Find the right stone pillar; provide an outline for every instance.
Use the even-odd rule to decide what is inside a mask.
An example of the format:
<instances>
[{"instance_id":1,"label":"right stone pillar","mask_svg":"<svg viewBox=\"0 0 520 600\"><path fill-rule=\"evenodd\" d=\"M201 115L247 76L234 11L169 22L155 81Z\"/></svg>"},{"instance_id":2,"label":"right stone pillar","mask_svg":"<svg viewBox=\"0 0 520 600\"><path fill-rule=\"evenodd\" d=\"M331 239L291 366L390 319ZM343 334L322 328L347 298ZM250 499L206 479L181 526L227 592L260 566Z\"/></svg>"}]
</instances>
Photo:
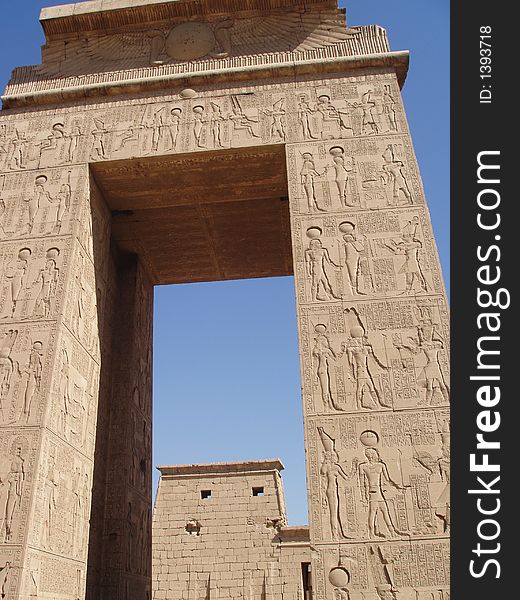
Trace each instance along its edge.
<instances>
[{"instance_id":1,"label":"right stone pillar","mask_svg":"<svg viewBox=\"0 0 520 600\"><path fill-rule=\"evenodd\" d=\"M340 79L307 82L299 100L299 123L306 142L287 145L287 157L303 395L311 541L313 551L313 587L316 600L447 600L449 596L450 463L449 434L449 313L431 224L395 73L373 70Z\"/></svg>"}]
</instances>

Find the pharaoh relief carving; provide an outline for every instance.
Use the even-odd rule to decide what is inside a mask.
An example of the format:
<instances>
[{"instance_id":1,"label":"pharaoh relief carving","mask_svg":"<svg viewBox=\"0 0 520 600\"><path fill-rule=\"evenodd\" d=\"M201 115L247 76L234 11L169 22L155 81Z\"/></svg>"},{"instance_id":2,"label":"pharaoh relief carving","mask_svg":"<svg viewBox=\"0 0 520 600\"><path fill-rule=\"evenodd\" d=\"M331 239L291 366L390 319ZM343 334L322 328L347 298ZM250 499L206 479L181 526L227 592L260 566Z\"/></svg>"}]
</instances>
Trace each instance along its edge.
<instances>
[{"instance_id":1,"label":"pharaoh relief carving","mask_svg":"<svg viewBox=\"0 0 520 600\"><path fill-rule=\"evenodd\" d=\"M298 94L298 117L301 134L305 140L323 140L396 133L403 130L401 111L398 103L399 93L390 82L374 81L369 83L359 84L342 83L326 87L319 86L312 90L305 90Z\"/></svg>"},{"instance_id":2,"label":"pharaoh relief carving","mask_svg":"<svg viewBox=\"0 0 520 600\"><path fill-rule=\"evenodd\" d=\"M288 150L288 163L291 183L290 191L294 212L306 214L410 207L424 204L422 189L419 181L411 146L409 140L400 136L376 136L372 138L362 138L349 141L336 141L328 144L296 145L290 146Z\"/></svg>"},{"instance_id":3,"label":"pharaoh relief carving","mask_svg":"<svg viewBox=\"0 0 520 600\"><path fill-rule=\"evenodd\" d=\"M43 408L41 401L49 379L50 371L48 351L53 335L48 327L41 325L27 325L22 328L0 326L0 425L33 425L41 422Z\"/></svg>"},{"instance_id":4,"label":"pharaoh relief carving","mask_svg":"<svg viewBox=\"0 0 520 600\"><path fill-rule=\"evenodd\" d=\"M311 493L318 493L321 503L321 511L313 516L313 526L322 540L348 540L407 539L448 534L450 525L449 468L449 414L443 410L429 413L414 412L401 417L391 414L382 414L371 417L352 417L312 423L310 435L314 437L318 456L311 458Z\"/></svg>"},{"instance_id":5,"label":"pharaoh relief carving","mask_svg":"<svg viewBox=\"0 0 520 600\"><path fill-rule=\"evenodd\" d=\"M302 302L325 302L340 299L359 299L364 297L415 296L442 292L443 288L433 239L430 229L428 216L423 209L405 209L376 212L351 213L345 212L341 218L329 216L298 219L293 228L293 236L295 243L299 294Z\"/></svg>"},{"instance_id":6,"label":"pharaoh relief carving","mask_svg":"<svg viewBox=\"0 0 520 600\"><path fill-rule=\"evenodd\" d=\"M67 249L62 238L49 238L44 240L28 241L25 245L21 242L4 245L2 264L0 268L0 323L4 322L51 318L57 311L57 299L63 286L64 272L64 255Z\"/></svg>"},{"instance_id":7,"label":"pharaoh relief carving","mask_svg":"<svg viewBox=\"0 0 520 600\"><path fill-rule=\"evenodd\" d=\"M449 547L447 542L414 542L407 544L396 542L364 545L350 544L337 549L323 549L316 563L317 567L314 582L317 594L337 600L449 600Z\"/></svg>"},{"instance_id":8,"label":"pharaoh relief carving","mask_svg":"<svg viewBox=\"0 0 520 600\"><path fill-rule=\"evenodd\" d=\"M23 540L25 526L28 515L29 504L37 441L32 433L24 434L5 430L0 441L0 549L2 544L20 544Z\"/></svg>"},{"instance_id":9,"label":"pharaoh relief carving","mask_svg":"<svg viewBox=\"0 0 520 600\"><path fill-rule=\"evenodd\" d=\"M8 121L0 131L0 171L23 171L136 156L203 149L213 149L289 141L342 139L363 136L393 134L404 131L402 109L394 99L400 96L394 80L375 78L350 85L333 81L326 87L299 87L295 94L280 93L279 88L256 90L209 97L206 93L194 98L179 97L165 102L141 103L113 103L110 109L94 109L88 115L68 111L39 117L37 127L32 120ZM317 170L311 167L317 160L310 150L305 156L303 174L308 170L304 187L309 202L316 202L315 211L326 210L319 201L313 199L312 186L319 185L326 174L334 179L344 203L348 203L343 187L347 185L342 165L347 173L355 171L348 156L336 149L330 154L331 164ZM403 170L398 157L390 156L391 149L381 171L381 176L396 183L398 196L408 193L407 186L402 185ZM56 194L45 195L46 187L39 194L50 203ZM61 210L56 205L56 211L64 211L67 201L63 197ZM365 186L376 186L369 178Z\"/></svg>"},{"instance_id":10,"label":"pharaoh relief carving","mask_svg":"<svg viewBox=\"0 0 520 600\"><path fill-rule=\"evenodd\" d=\"M346 308L330 305L313 308L301 307L300 312L301 339L303 354L304 398L307 414L407 409L420 407L429 408L448 405L449 401L449 326L445 303L441 298L425 298L420 300L365 301Z\"/></svg>"},{"instance_id":11,"label":"pharaoh relief carving","mask_svg":"<svg viewBox=\"0 0 520 600\"><path fill-rule=\"evenodd\" d=\"M74 116L70 112L42 118L37 123L28 120L18 121L9 121L3 125L0 134L0 169L4 171L21 171L38 168L43 169L54 166L73 164L78 162L80 158L80 148L81 138L85 133L83 124L84 120L83 116L78 115Z\"/></svg>"},{"instance_id":12,"label":"pharaoh relief carving","mask_svg":"<svg viewBox=\"0 0 520 600\"><path fill-rule=\"evenodd\" d=\"M211 150L269 143L280 143L285 141L287 133L286 99L282 93L260 93L216 97L212 99L200 98L162 103L149 104L142 107L134 105L122 106L94 117L90 129L90 152L88 160L97 161L163 153L202 150Z\"/></svg>"},{"instance_id":13,"label":"pharaoh relief carving","mask_svg":"<svg viewBox=\"0 0 520 600\"><path fill-rule=\"evenodd\" d=\"M81 173L76 169L49 169L38 173L6 174L0 178L0 229L3 239L31 237L49 237L71 232L73 210L78 201L75 195L75 189L81 189L82 179Z\"/></svg>"}]
</instances>

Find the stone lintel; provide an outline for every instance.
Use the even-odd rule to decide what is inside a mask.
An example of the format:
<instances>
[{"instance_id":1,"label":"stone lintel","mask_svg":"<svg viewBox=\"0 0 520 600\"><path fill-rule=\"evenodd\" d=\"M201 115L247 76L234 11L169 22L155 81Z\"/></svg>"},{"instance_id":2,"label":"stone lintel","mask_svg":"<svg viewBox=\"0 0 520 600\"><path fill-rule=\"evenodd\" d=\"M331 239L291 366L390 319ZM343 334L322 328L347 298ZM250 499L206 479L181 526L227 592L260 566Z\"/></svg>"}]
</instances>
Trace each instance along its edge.
<instances>
[{"instance_id":1,"label":"stone lintel","mask_svg":"<svg viewBox=\"0 0 520 600\"><path fill-rule=\"evenodd\" d=\"M282 543L310 542L310 531L309 526L287 526L279 529L278 535Z\"/></svg>"},{"instance_id":2,"label":"stone lintel","mask_svg":"<svg viewBox=\"0 0 520 600\"><path fill-rule=\"evenodd\" d=\"M274 10L292 8L310 9L316 6L323 8L336 8L337 4L336 0L91 0L91 1L51 7L41 9L40 22L47 38L90 31L116 29L122 27L155 23L179 18L188 19L199 16L208 17L241 12L269 12Z\"/></svg>"},{"instance_id":3,"label":"stone lintel","mask_svg":"<svg viewBox=\"0 0 520 600\"><path fill-rule=\"evenodd\" d=\"M204 475L218 475L239 474L261 472L281 471L285 468L282 462L278 459L270 459L268 460L257 460L234 462L204 463L200 464L175 465L169 466L158 466L157 468L161 473L161 477Z\"/></svg>"}]
</instances>

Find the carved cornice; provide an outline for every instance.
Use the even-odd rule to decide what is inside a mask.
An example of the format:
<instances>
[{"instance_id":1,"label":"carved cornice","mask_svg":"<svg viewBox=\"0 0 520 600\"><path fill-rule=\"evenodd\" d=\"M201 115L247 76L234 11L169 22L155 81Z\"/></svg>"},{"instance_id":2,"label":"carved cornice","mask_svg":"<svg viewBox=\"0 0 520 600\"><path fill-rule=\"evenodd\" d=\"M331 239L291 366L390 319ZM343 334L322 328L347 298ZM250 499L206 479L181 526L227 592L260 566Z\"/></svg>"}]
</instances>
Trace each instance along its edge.
<instances>
[{"instance_id":1,"label":"carved cornice","mask_svg":"<svg viewBox=\"0 0 520 600\"><path fill-rule=\"evenodd\" d=\"M108 81L100 83L82 83L83 78L74 77L63 80L58 79L42 82L34 81L29 74L11 82L6 89L6 94L2 97L3 109L72 102L88 98L117 96L155 91L174 87L180 90L189 87L197 87L213 84L254 81L265 79L302 77L311 75L342 74L351 73L360 69L383 69L396 72L400 87L403 86L409 66L409 51L401 51L382 54L376 54L357 57L342 57L334 59L311 59L303 60L298 63L289 61L272 65L255 65L233 69L218 69L192 73L183 73L142 77L123 74L119 74Z\"/></svg>"},{"instance_id":2,"label":"carved cornice","mask_svg":"<svg viewBox=\"0 0 520 600\"><path fill-rule=\"evenodd\" d=\"M277 458L272 460L258 460L235 462L209 463L185 465L159 466L157 468L161 473L162 477L168 476L199 475L216 475L239 474L254 472L259 472L280 471L284 469L283 463Z\"/></svg>"},{"instance_id":3,"label":"carved cornice","mask_svg":"<svg viewBox=\"0 0 520 600\"><path fill-rule=\"evenodd\" d=\"M267 80L297 78L335 74L342 76L349 72L361 69L384 69L396 72L401 86L404 82L408 66L408 53L390 51L386 31L377 25L347 28L344 9L338 9L336 0L179 0L145 2L141 0L97 0L89 2L46 9L42 12L42 23L47 35L47 42L42 51L42 64L15 69L2 99L4 108L68 103L89 98L145 93L171 88L211 87L236 82L245 85Z\"/></svg>"},{"instance_id":4,"label":"carved cornice","mask_svg":"<svg viewBox=\"0 0 520 600\"><path fill-rule=\"evenodd\" d=\"M208 17L231 13L262 12L270 12L281 9L296 8L333 9L337 8L337 0L92 0L90 1L41 9L40 18L47 39L74 33L83 33L91 31L102 31L131 26L157 23L163 21L182 19L189 20L204 16Z\"/></svg>"}]
</instances>

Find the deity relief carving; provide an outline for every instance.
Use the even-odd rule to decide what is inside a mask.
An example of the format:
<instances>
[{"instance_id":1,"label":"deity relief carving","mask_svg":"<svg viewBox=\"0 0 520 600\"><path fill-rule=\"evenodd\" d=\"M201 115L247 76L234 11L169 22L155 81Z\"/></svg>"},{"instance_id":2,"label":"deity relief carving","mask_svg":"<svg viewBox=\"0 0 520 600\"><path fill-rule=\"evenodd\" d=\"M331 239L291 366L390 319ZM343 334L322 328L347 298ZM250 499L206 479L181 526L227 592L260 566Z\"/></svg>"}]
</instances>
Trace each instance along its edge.
<instances>
[{"instance_id":1,"label":"deity relief carving","mask_svg":"<svg viewBox=\"0 0 520 600\"><path fill-rule=\"evenodd\" d=\"M401 119L397 102L398 92L393 90L391 84L378 81L368 83L361 83L357 85L339 84L330 87L318 87L314 90L304 91L298 95L298 118L304 140L318 140L339 139L360 136L382 135L401 131L400 123Z\"/></svg>"},{"instance_id":2,"label":"deity relief carving","mask_svg":"<svg viewBox=\"0 0 520 600\"><path fill-rule=\"evenodd\" d=\"M400 300L379 302L367 301L345 309L329 305L323 309L303 308L301 317L307 354L304 364L304 394L306 409L309 414L382 410L386 409L403 410L422 406L428 408L449 404L448 324L444 304L435 298L425 298L422 303Z\"/></svg>"},{"instance_id":3,"label":"deity relief carving","mask_svg":"<svg viewBox=\"0 0 520 600\"><path fill-rule=\"evenodd\" d=\"M49 237L71 232L71 218L75 201L73 189L79 182L79 171L59 169L50 169L35 175L29 172L22 175L6 174L0 182L0 229L5 239L14 238L37 237Z\"/></svg>"},{"instance_id":4,"label":"deity relief carving","mask_svg":"<svg viewBox=\"0 0 520 600\"><path fill-rule=\"evenodd\" d=\"M80 158L80 142L83 132L80 118L75 118L64 112L61 116L50 118L43 118L40 127L34 128L24 121L11 123L2 126L0 133L0 169L4 171L25 171L30 169L45 168L62 165L71 165L78 162Z\"/></svg>"},{"instance_id":5,"label":"deity relief carving","mask_svg":"<svg viewBox=\"0 0 520 600\"><path fill-rule=\"evenodd\" d=\"M312 471L317 475L312 479L311 492L319 492L322 503L322 511L314 517L319 521L313 525L320 528L322 539L345 539L372 540L447 535L450 524L449 466L449 414L443 410L428 414L412 412L400 417L391 413L368 417L361 416L330 420L324 425L316 424L314 436L321 451L319 457L312 459Z\"/></svg>"},{"instance_id":6,"label":"deity relief carving","mask_svg":"<svg viewBox=\"0 0 520 600\"><path fill-rule=\"evenodd\" d=\"M3 544L20 544L24 534L24 525L28 515L28 502L34 465L34 435L21 435L7 430L4 431L0 440L0 551Z\"/></svg>"},{"instance_id":7,"label":"deity relief carving","mask_svg":"<svg viewBox=\"0 0 520 600\"><path fill-rule=\"evenodd\" d=\"M4 326L0 331L0 425L16 425L20 426L36 424L41 417L41 409L40 402L42 393L48 373L48 367L46 354L49 337L49 331L38 326L26 327L22 329L8 328Z\"/></svg>"},{"instance_id":8,"label":"deity relief carving","mask_svg":"<svg viewBox=\"0 0 520 600\"><path fill-rule=\"evenodd\" d=\"M377 135L370 137L331 141L330 144L316 143L301 145L296 144L290 147L288 156L291 175L290 195L296 212L310 214L318 212L330 213L411 207L423 203L423 193L414 167L415 161L408 140L400 136Z\"/></svg>"},{"instance_id":9,"label":"deity relief carving","mask_svg":"<svg viewBox=\"0 0 520 600\"><path fill-rule=\"evenodd\" d=\"M417 296L443 292L442 285L427 217L423 210L409 209L405 210L361 214L357 213L345 213L342 219L333 216L298 220L293 231L293 236L297 247L296 254L300 275L298 285L306 302L325 302L337 299L356 300L365 297ZM319 253L323 254L319 276L308 268L313 262L310 257ZM298 248L304 247L303 255ZM317 284L321 290L316 292Z\"/></svg>"},{"instance_id":10,"label":"deity relief carving","mask_svg":"<svg viewBox=\"0 0 520 600\"><path fill-rule=\"evenodd\" d=\"M157 65L164 64L172 60L181 61L189 61L202 58L209 55L214 58L225 58L231 54L231 44L230 30L233 26L234 22L232 18L228 18L213 24L198 22L189 22L176 25L166 34L162 32L155 32L151 35L150 52L150 63Z\"/></svg>"},{"instance_id":11,"label":"deity relief carving","mask_svg":"<svg viewBox=\"0 0 520 600\"><path fill-rule=\"evenodd\" d=\"M63 260L61 247L63 244L62 240L52 239L45 241L39 241L26 246L10 246L9 250L5 248L4 261L0 269L0 321L14 321L40 319L49 319L56 310L56 300L59 288L62 284L62 268Z\"/></svg>"}]
</instances>

